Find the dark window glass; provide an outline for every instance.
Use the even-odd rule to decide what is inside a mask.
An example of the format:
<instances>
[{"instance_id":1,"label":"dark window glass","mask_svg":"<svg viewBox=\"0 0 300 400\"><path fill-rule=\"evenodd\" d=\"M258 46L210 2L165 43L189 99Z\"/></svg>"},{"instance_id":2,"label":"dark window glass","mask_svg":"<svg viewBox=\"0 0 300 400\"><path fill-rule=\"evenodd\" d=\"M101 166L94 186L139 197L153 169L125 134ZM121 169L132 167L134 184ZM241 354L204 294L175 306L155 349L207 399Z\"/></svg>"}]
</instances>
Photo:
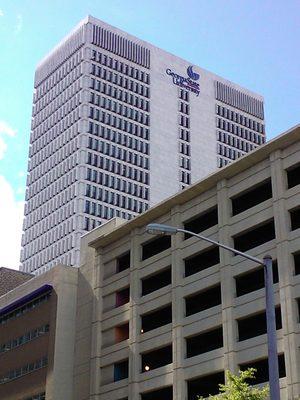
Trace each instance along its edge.
<instances>
[{"instance_id":1,"label":"dark window glass","mask_svg":"<svg viewBox=\"0 0 300 400\"><path fill-rule=\"evenodd\" d=\"M186 316L188 316L202 311L221 304L221 287L222 286L218 285L197 293L185 298L186 308Z\"/></svg>"},{"instance_id":2,"label":"dark window glass","mask_svg":"<svg viewBox=\"0 0 300 400\"><path fill-rule=\"evenodd\" d=\"M294 230L300 228L300 207L289 211L290 215L291 223L291 230Z\"/></svg>"},{"instance_id":3,"label":"dark window glass","mask_svg":"<svg viewBox=\"0 0 300 400\"><path fill-rule=\"evenodd\" d=\"M172 322L172 309L171 304L167 306L153 311L148 313L141 316L141 321L142 329L141 333L144 333L170 323Z\"/></svg>"},{"instance_id":4,"label":"dark window glass","mask_svg":"<svg viewBox=\"0 0 300 400\"><path fill-rule=\"evenodd\" d=\"M171 247L171 237L169 236L161 236L149 242L142 245L142 260L145 260L167 249Z\"/></svg>"},{"instance_id":5,"label":"dark window glass","mask_svg":"<svg viewBox=\"0 0 300 400\"><path fill-rule=\"evenodd\" d=\"M274 220L272 220L264 223L258 226L253 227L247 231L240 234L234 237L234 246L237 250L244 251L254 248L275 238L275 231Z\"/></svg>"},{"instance_id":6,"label":"dark window glass","mask_svg":"<svg viewBox=\"0 0 300 400\"><path fill-rule=\"evenodd\" d=\"M262 266L246 273L235 277L236 287L236 293L237 297L241 296L254 291L260 289L264 287L264 270ZM273 259L273 283L278 283L279 279L277 261Z\"/></svg>"},{"instance_id":7,"label":"dark window glass","mask_svg":"<svg viewBox=\"0 0 300 400\"><path fill-rule=\"evenodd\" d=\"M208 331L186 339L187 353L187 358L191 357L223 347L223 330L221 326L219 328Z\"/></svg>"},{"instance_id":8,"label":"dark window glass","mask_svg":"<svg viewBox=\"0 0 300 400\"><path fill-rule=\"evenodd\" d=\"M199 233L209 228L218 224L218 211L217 206L209 210L184 223L184 229L187 230L191 231L195 233ZM186 239L192 236L188 234L187 234L185 234L185 239Z\"/></svg>"},{"instance_id":9,"label":"dark window glass","mask_svg":"<svg viewBox=\"0 0 300 400\"><path fill-rule=\"evenodd\" d=\"M256 368L255 379L250 381L254 384L258 384L266 382L269 380L268 367L268 360L266 357L265 359L254 361L240 365L240 370L245 370L249 368ZM279 369L279 377L281 378L286 376L284 354L280 354L278 357Z\"/></svg>"},{"instance_id":10,"label":"dark window glass","mask_svg":"<svg viewBox=\"0 0 300 400\"><path fill-rule=\"evenodd\" d=\"M124 360L124 361L117 363L114 364L114 380L115 382L120 380L128 378L128 360Z\"/></svg>"},{"instance_id":11,"label":"dark window glass","mask_svg":"<svg viewBox=\"0 0 300 400\"><path fill-rule=\"evenodd\" d=\"M294 261L295 275L296 275L300 274L300 252L293 254Z\"/></svg>"},{"instance_id":12,"label":"dark window glass","mask_svg":"<svg viewBox=\"0 0 300 400\"><path fill-rule=\"evenodd\" d=\"M129 268L130 268L130 252L128 252L117 258L116 273L117 271L117 273Z\"/></svg>"},{"instance_id":13,"label":"dark window glass","mask_svg":"<svg viewBox=\"0 0 300 400\"><path fill-rule=\"evenodd\" d=\"M187 276L191 275L208 268L219 263L220 262L219 253L219 247L215 246L213 246L192 257L185 259L185 276Z\"/></svg>"},{"instance_id":14,"label":"dark window glass","mask_svg":"<svg viewBox=\"0 0 300 400\"><path fill-rule=\"evenodd\" d=\"M239 320L237 320L238 326L239 337L239 341L241 341L267 333L266 319L266 315L265 311L247 317ZM282 327L281 309L279 305L275 310L276 324L276 329L281 329Z\"/></svg>"},{"instance_id":15,"label":"dark window glass","mask_svg":"<svg viewBox=\"0 0 300 400\"><path fill-rule=\"evenodd\" d=\"M241 194L238 195L231 199L232 201L232 210L233 216L240 213L272 197L272 192L271 179L268 180L254 187L249 189Z\"/></svg>"},{"instance_id":16,"label":"dark window glass","mask_svg":"<svg viewBox=\"0 0 300 400\"><path fill-rule=\"evenodd\" d=\"M141 394L141 400L173 400L173 390L172 386L168 387L167 387L156 390L150 392L144 393Z\"/></svg>"},{"instance_id":17,"label":"dark window glass","mask_svg":"<svg viewBox=\"0 0 300 400\"><path fill-rule=\"evenodd\" d=\"M295 186L300 184L300 164L297 164L297 165L290 168L285 172L287 172L288 188L291 188Z\"/></svg>"},{"instance_id":18,"label":"dark window glass","mask_svg":"<svg viewBox=\"0 0 300 400\"><path fill-rule=\"evenodd\" d=\"M219 393L219 384L225 384L224 376L224 372L222 370L221 372L217 372L210 375L206 375L199 378L193 379L187 381L188 393L188 400L198 400L199 396L203 397L207 397L211 394L212 395Z\"/></svg>"},{"instance_id":19,"label":"dark window glass","mask_svg":"<svg viewBox=\"0 0 300 400\"><path fill-rule=\"evenodd\" d=\"M141 354L142 364L142 372L145 372L150 371L154 369L159 368L165 365L172 363L172 345L169 345L162 348L156 349L150 352L145 353Z\"/></svg>"},{"instance_id":20,"label":"dark window glass","mask_svg":"<svg viewBox=\"0 0 300 400\"><path fill-rule=\"evenodd\" d=\"M116 307L122 306L123 305L129 302L130 296L130 287L126 288L116 292Z\"/></svg>"},{"instance_id":21,"label":"dark window glass","mask_svg":"<svg viewBox=\"0 0 300 400\"><path fill-rule=\"evenodd\" d=\"M168 267L168 268L155 274L150 276L143 279L142 280L142 296L146 295L155 291L170 284L171 284L171 267Z\"/></svg>"}]
</instances>

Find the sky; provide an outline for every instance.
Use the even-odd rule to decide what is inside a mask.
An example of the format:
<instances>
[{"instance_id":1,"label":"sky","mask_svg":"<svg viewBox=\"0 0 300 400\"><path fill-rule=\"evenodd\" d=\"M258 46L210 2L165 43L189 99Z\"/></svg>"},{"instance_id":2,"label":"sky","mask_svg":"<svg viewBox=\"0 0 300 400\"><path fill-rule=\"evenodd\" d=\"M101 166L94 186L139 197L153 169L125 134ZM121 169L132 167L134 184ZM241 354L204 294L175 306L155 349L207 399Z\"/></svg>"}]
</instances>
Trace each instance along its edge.
<instances>
[{"instance_id":1,"label":"sky","mask_svg":"<svg viewBox=\"0 0 300 400\"><path fill-rule=\"evenodd\" d=\"M300 59L299 48L300 26L300 0L162 0L58 0L0 0L0 266L18 269L26 181L34 74L37 63L82 19L89 14L189 61L264 96L267 137L268 141L300 122Z\"/></svg>"}]
</instances>

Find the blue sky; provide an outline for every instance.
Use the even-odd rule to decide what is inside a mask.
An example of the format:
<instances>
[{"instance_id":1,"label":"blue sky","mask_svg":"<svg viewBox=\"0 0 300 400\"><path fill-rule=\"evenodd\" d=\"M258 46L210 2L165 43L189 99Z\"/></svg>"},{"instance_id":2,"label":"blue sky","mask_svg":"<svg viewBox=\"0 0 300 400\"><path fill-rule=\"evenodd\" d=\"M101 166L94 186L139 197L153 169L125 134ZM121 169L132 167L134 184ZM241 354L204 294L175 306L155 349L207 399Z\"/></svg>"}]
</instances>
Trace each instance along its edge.
<instances>
[{"instance_id":1,"label":"blue sky","mask_svg":"<svg viewBox=\"0 0 300 400\"><path fill-rule=\"evenodd\" d=\"M25 185L30 128L34 70L39 60L47 54L81 19L90 14L187 60L263 95L265 99L267 138L270 139L300 122L299 114L300 96L300 63L299 48L300 26L300 0L276 0L172 0L121 0L84 0L7 0L0 2L0 219L0 244L5 243L6 255L0 258L0 265L14 267L18 260L20 234Z\"/></svg>"}]
</instances>

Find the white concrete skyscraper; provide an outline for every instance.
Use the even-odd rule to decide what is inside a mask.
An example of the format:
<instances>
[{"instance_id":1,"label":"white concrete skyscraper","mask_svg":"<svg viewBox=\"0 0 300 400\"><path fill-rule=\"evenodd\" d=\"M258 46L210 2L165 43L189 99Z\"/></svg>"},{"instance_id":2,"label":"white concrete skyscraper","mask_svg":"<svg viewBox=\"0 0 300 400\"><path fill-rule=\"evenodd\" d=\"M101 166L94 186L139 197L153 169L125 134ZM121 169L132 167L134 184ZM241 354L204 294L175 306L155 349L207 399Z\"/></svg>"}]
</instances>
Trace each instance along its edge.
<instances>
[{"instance_id":1,"label":"white concrete skyscraper","mask_svg":"<svg viewBox=\"0 0 300 400\"><path fill-rule=\"evenodd\" d=\"M85 19L38 65L35 76L24 225L24 232L22 240L21 271L40 273L60 262L69 265L78 265L80 237L85 232L116 216L129 219L164 199L265 142L263 98L254 93L137 38L90 16Z\"/></svg>"}]
</instances>

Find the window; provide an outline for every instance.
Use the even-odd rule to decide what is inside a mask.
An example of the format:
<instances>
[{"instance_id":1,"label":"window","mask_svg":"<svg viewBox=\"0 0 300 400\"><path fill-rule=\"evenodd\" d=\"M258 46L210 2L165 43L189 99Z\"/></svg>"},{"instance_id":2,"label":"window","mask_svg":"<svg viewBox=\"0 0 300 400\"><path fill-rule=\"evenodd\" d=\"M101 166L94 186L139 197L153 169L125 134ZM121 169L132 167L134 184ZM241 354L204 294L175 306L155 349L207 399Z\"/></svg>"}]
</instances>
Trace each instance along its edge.
<instances>
[{"instance_id":1,"label":"window","mask_svg":"<svg viewBox=\"0 0 300 400\"><path fill-rule=\"evenodd\" d=\"M274 220L272 220L265 222L260 225L251 228L247 231L239 234L234 237L234 247L238 250L243 252L256 247L271 240L275 238L275 231Z\"/></svg>"},{"instance_id":2,"label":"window","mask_svg":"<svg viewBox=\"0 0 300 400\"><path fill-rule=\"evenodd\" d=\"M186 316L188 316L205 310L210 308L221 304L221 288L220 284L215 286L197 293L189 296L185 298L186 310Z\"/></svg>"},{"instance_id":3,"label":"window","mask_svg":"<svg viewBox=\"0 0 300 400\"><path fill-rule=\"evenodd\" d=\"M173 400L173 390L172 386L168 386L170 387L167 387L144 393L141 393L141 400Z\"/></svg>"},{"instance_id":4,"label":"window","mask_svg":"<svg viewBox=\"0 0 300 400\"><path fill-rule=\"evenodd\" d=\"M173 362L172 359L172 345L168 345L168 346L153 350L149 352L141 354L142 364L142 372L146 372L169 364Z\"/></svg>"},{"instance_id":5,"label":"window","mask_svg":"<svg viewBox=\"0 0 300 400\"><path fill-rule=\"evenodd\" d=\"M223 331L222 327L218 327L218 328L207 331L185 339L186 340L187 358L191 357L223 347Z\"/></svg>"},{"instance_id":6,"label":"window","mask_svg":"<svg viewBox=\"0 0 300 400\"><path fill-rule=\"evenodd\" d=\"M125 270L130 268L130 251L122 255L117 258L116 263L116 272L118 273Z\"/></svg>"},{"instance_id":7,"label":"window","mask_svg":"<svg viewBox=\"0 0 300 400\"><path fill-rule=\"evenodd\" d=\"M115 343L119 343L120 342L128 339L129 337L129 324L128 322L126 323L115 327L114 332L115 330Z\"/></svg>"},{"instance_id":8,"label":"window","mask_svg":"<svg viewBox=\"0 0 300 400\"><path fill-rule=\"evenodd\" d=\"M141 315L141 333L144 333L162 326L168 324L172 322L172 305L168 305L164 307L153 311L143 315Z\"/></svg>"},{"instance_id":9,"label":"window","mask_svg":"<svg viewBox=\"0 0 300 400\"><path fill-rule=\"evenodd\" d=\"M293 254L294 262L294 267L295 275L296 275L300 274L300 252L298 252Z\"/></svg>"},{"instance_id":10,"label":"window","mask_svg":"<svg viewBox=\"0 0 300 400\"><path fill-rule=\"evenodd\" d=\"M259 313L242 318L237 320L239 336L239 341L247 340L247 339L261 335L265 334L267 333L266 316L266 311ZM282 324L281 311L280 306L277 306L275 310L276 324L276 329L282 329Z\"/></svg>"},{"instance_id":11,"label":"window","mask_svg":"<svg viewBox=\"0 0 300 400\"><path fill-rule=\"evenodd\" d=\"M259 184L236 196L231 199L232 203L232 215L236 215L250 208L267 200L268 199L272 198L272 192L271 179L264 182Z\"/></svg>"},{"instance_id":12,"label":"window","mask_svg":"<svg viewBox=\"0 0 300 400\"><path fill-rule=\"evenodd\" d=\"M266 382L269 380L268 367L268 360L266 357L265 359L257 360L249 362L250 363L241 364L240 367L241 370L245 370L249 368L254 368L256 369L255 378L253 381L254 384L258 384ZM279 356L278 354L279 373L279 377L281 378L286 376L284 354L280 354Z\"/></svg>"},{"instance_id":13,"label":"window","mask_svg":"<svg viewBox=\"0 0 300 400\"><path fill-rule=\"evenodd\" d=\"M171 284L171 267L168 267L168 268L164 270L142 279L142 296L146 295L155 291L170 284Z\"/></svg>"},{"instance_id":14,"label":"window","mask_svg":"<svg viewBox=\"0 0 300 400\"><path fill-rule=\"evenodd\" d=\"M219 263L220 262L219 253L219 247L217 246L213 246L209 248L194 256L188 258L184 260L185 262L185 275L186 277L191 275L208 268Z\"/></svg>"},{"instance_id":15,"label":"window","mask_svg":"<svg viewBox=\"0 0 300 400\"><path fill-rule=\"evenodd\" d=\"M142 260L145 260L167 249L171 247L171 237L169 236L162 236L143 244L142 245Z\"/></svg>"},{"instance_id":16,"label":"window","mask_svg":"<svg viewBox=\"0 0 300 400\"><path fill-rule=\"evenodd\" d=\"M225 384L224 375L224 371L219 371L221 372L216 372L212 374L203 376L198 378L187 381L188 393L188 400L197 400L198 396L207 397L211 394L212 395L219 393L219 384Z\"/></svg>"},{"instance_id":17,"label":"window","mask_svg":"<svg viewBox=\"0 0 300 400\"><path fill-rule=\"evenodd\" d=\"M195 233L199 233L209 228L218 224L218 213L217 206L216 206L212 208L191 219L184 223L184 229L187 230L191 231ZM192 237L188 234L185 234L185 239Z\"/></svg>"},{"instance_id":18,"label":"window","mask_svg":"<svg viewBox=\"0 0 300 400\"><path fill-rule=\"evenodd\" d=\"M251 292L262 288L265 286L264 281L264 267L260 267L235 277L236 287L236 293L237 297L244 295ZM277 261L273 259L273 283L278 283L279 279Z\"/></svg>"},{"instance_id":19,"label":"window","mask_svg":"<svg viewBox=\"0 0 300 400\"><path fill-rule=\"evenodd\" d=\"M128 378L128 363L129 365L128 359L114 364L114 380L115 382L121 380Z\"/></svg>"},{"instance_id":20,"label":"window","mask_svg":"<svg viewBox=\"0 0 300 400\"><path fill-rule=\"evenodd\" d=\"M291 230L295 230L299 228L300 228L300 207L297 208L289 211L291 222Z\"/></svg>"},{"instance_id":21,"label":"window","mask_svg":"<svg viewBox=\"0 0 300 400\"><path fill-rule=\"evenodd\" d=\"M300 184L300 164L298 164L296 165L291 167L285 172L287 173L288 189Z\"/></svg>"},{"instance_id":22,"label":"window","mask_svg":"<svg viewBox=\"0 0 300 400\"><path fill-rule=\"evenodd\" d=\"M116 292L116 307L122 306L123 305L129 302L130 296L130 287L123 289Z\"/></svg>"}]
</instances>

